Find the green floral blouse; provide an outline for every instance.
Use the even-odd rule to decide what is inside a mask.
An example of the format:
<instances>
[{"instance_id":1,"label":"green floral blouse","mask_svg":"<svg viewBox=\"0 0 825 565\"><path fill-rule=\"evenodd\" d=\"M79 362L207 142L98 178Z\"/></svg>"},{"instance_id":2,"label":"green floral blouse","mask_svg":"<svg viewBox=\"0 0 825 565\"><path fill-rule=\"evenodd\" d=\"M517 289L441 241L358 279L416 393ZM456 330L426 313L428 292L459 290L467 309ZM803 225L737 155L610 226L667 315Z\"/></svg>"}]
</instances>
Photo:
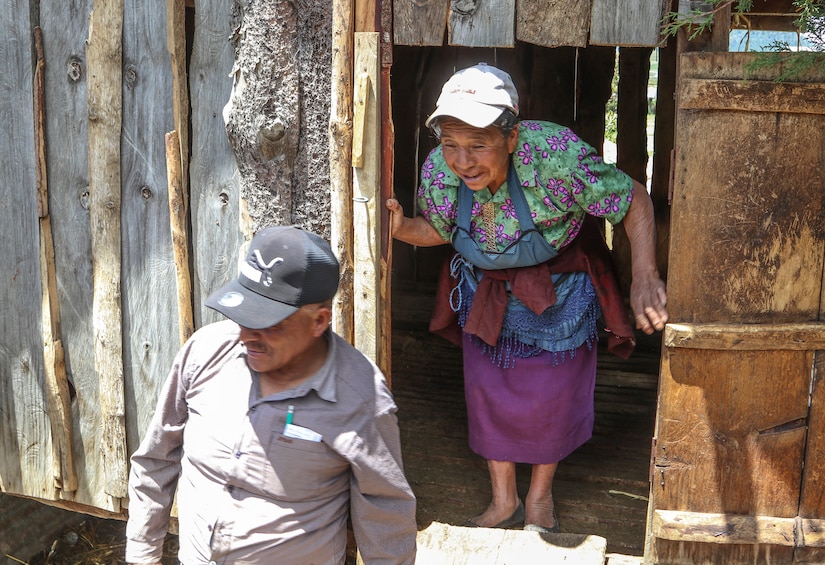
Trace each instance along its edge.
<instances>
[{"instance_id":1,"label":"green floral blouse","mask_svg":"<svg viewBox=\"0 0 825 565\"><path fill-rule=\"evenodd\" d=\"M559 250L576 237L585 214L601 217L614 224L622 220L628 209L633 195L633 182L629 176L611 164L605 163L592 147L583 141L570 129L550 122L525 120L519 123L518 142L512 159L536 227L551 245ZM419 212L446 240L450 240L457 221L457 199L460 178L445 164L440 145L428 154L421 170L421 179L417 193ZM506 183L493 195L487 187L474 193L470 231L480 246L485 248L488 237L494 237L499 251L520 236L520 230L517 216ZM482 216L482 206L490 200L495 204L495 234L488 234Z\"/></svg>"}]
</instances>

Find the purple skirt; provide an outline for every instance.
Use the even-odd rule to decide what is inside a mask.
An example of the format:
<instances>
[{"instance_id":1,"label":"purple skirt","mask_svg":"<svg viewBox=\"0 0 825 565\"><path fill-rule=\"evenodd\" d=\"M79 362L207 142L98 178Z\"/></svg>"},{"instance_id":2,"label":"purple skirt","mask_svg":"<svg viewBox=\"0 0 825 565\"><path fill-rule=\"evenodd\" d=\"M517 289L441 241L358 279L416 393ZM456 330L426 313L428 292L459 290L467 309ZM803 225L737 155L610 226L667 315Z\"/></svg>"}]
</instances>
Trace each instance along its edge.
<instances>
[{"instance_id":1,"label":"purple skirt","mask_svg":"<svg viewBox=\"0 0 825 565\"><path fill-rule=\"evenodd\" d=\"M591 351L585 343L571 353L567 352L562 360L550 352L527 358L513 358L512 367L503 368L493 363L468 334L462 333L465 393L468 414L469 444L473 451L488 460L535 464L551 464L562 460L591 437L594 419L594 394L597 354L595 344Z\"/></svg>"}]
</instances>

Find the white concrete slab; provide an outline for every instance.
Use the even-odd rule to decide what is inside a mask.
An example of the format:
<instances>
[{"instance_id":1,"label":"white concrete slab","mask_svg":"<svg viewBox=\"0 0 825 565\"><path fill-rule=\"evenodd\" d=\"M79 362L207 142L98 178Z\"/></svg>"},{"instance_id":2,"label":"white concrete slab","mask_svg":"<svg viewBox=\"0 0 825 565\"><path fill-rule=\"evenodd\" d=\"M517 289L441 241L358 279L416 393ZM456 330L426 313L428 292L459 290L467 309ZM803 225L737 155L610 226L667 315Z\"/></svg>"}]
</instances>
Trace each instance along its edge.
<instances>
[{"instance_id":1,"label":"white concrete slab","mask_svg":"<svg viewBox=\"0 0 825 565\"><path fill-rule=\"evenodd\" d=\"M424 565L551 565L561 564L582 565L605 565L606 539L599 536L566 533L552 534L488 528L469 528L434 522L418 534L418 552L417 563Z\"/></svg>"}]
</instances>

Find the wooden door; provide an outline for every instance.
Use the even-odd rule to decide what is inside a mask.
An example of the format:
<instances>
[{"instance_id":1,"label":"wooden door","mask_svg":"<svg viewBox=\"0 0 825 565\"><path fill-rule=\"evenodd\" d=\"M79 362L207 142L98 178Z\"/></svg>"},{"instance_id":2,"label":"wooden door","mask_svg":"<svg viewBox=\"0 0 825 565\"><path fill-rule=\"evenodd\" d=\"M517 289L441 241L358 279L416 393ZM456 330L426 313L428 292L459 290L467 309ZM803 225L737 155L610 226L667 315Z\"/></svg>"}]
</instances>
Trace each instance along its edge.
<instances>
[{"instance_id":1,"label":"wooden door","mask_svg":"<svg viewBox=\"0 0 825 565\"><path fill-rule=\"evenodd\" d=\"M775 82L776 68L745 73L755 53L690 53L682 56L678 90L668 286L670 321L664 333L659 399L651 468L651 492L646 559L650 563L694 564L825 563L825 392L823 276L825 240L825 70L792 82Z\"/></svg>"}]
</instances>

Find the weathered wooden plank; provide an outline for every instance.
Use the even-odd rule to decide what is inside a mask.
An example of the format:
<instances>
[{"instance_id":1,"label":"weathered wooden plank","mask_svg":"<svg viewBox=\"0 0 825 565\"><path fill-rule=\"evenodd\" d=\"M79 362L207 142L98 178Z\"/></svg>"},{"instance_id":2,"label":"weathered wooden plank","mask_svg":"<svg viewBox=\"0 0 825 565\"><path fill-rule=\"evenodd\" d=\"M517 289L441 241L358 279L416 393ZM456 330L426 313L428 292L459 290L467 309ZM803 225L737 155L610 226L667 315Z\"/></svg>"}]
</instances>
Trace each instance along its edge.
<instances>
[{"instance_id":1,"label":"weathered wooden plank","mask_svg":"<svg viewBox=\"0 0 825 565\"><path fill-rule=\"evenodd\" d=\"M167 0L166 7L166 22L167 46L171 59L172 93L172 104L174 119L174 129L177 133L179 144L180 169L182 173L180 177L181 189L184 194L188 194L188 180L189 154L189 101L186 66L186 29L185 0Z\"/></svg>"},{"instance_id":2,"label":"weathered wooden plank","mask_svg":"<svg viewBox=\"0 0 825 565\"><path fill-rule=\"evenodd\" d=\"M123 12L123 0L116 0L96 8L91 14L86 50L88 70L90 215L92 230L92 252L95 258L93 271L94 289L93 313L95 369L98 377L101 412L102 436L100 455L105 478L104 492L112 498L111 507L116 510L120 505L119 499L126 496L128 455L126 442L123 355L123 330L121 304L121 158L120 136L122 124L122 83L121 79Z\"/></svg>"},{"instance_id":3,"label":"weathered wooden plank","mask_svg":"<svg viewBox=\"0 0 825 565\"><path fill-rule=\"evenodd\" d=\"M825 123L821 115L774 112L749 112L679 108L677 119L668 302L672 324L807 324L821 316L822 279L825 238L820 162ZM809 450L807 442L817 407L810 403L814 351L689 349L668 347L663 355L651 491L653 510L677 510L790 518L797 515ZM652 562L792 562L795 548L774 544L715 544L656 539L651 548ZM715 54L683 54L681 61L682 78L741 81L750 56ZM747 79L772 81L775 69ZM816 501L822 483L810 486L809 500ZM712 136L713 150L701 147ZM799 82L817 82L812 75Z\"/></svg>"},{"instance_id":4,"label":"weathered wooden plank","mask_svg":"<svg viewBox=\"0 0 825 565\"><path fill-rule=\"evenodd\" d=\"M695 79L681 80L678 97L680 108L687 109L722 110L748 112L765 112L774 113L779 112L805 114L825 114L825 89L821 84L735 80Z\"/></svg>"},{"instance_id":5,"label":"weathered wooden plank","mask_svg":"<svg viewBox=\"0 0 825 565\"><path fill-rule=\"evenodd\" d=\"M50 498L54 496L51 436L43 387L43 350L40 329L40 279L37 197L34 190L35 176L34 121L32 111L33 58L29 2L17 2L6 6L0 25L0 117L4 132L0 139L0 197L5 204L0 210L0 232L4 251L0 256L0 302L4 307L3 322L0 326L0 489L13 493Z\"/></svg>"},{"instance_id":6,"label":"weathered wooden plank","mask_svg":"<svg viewBox=\"0 0 825 565\"><path fill-rule=\"evenodd\" d=\"M177 303L179 335L179 342L181 346L185 343L194 331L191 295L191 278L189 268L189 240L187 236L187 227L188 199L183 187L181 168L181 156L180 151L181 143L176 131L166 133L165 140L167 164L168 199L170 218L170 226L176 275Z\"/></svg>"},{"instance_id":7,"label":"weathered wooden plank","mask_svg":"<svg viewBox=\"0 0 825 565\"><path fill-rule=\"evenodd\" d=\"M331 64L331 101L329 131L331 212L330 244L340 262L341 272L339 288L333 302L333 329L351 344L354 340L353 269L353 249L352 154L353 79L354 35L352 27L352 6L350 2L336 1L333 6L334 45Z\"/></svg>"},{"instance_id":8,"label":"weathered wooden plank","mask_svg":"<svg viewBox=\"0 0 825 565\"><path fill-rule=\"evenodd\" d=\"M649 157L647 147L648 83L650 79L650 66L651 48L620 47L618 58L618 70L619 76L617 114L617 156L616 165L643 186L647 185L647 171ZM623 222L612 227L612 250L613 260L617 270L621 287L630 290L632 282L632 263L630 243Z\"/></svg>"},{"instance_id":9,"label":"weathered wooden plank","mask_svg":"<svg viewBox=\"0 0 825 565\"><path fill-rule=\"evenodd\" d=\"M693 26L684 26L679 29L676 38L678 52L727 52L729 49L732 3L725 2L713 7L701 0L678 0L678 6L674 3L674 11L678 11L682 18L689 18L696 24L709 23L710 27L700 32Z\"/></svg>"},{"instance_id":10,"label":"weathered wooden plank","mask_svg":"<svg viewBox=\"0 0 825 565\"><path fill-rule=\"evenodd\" d=\"M397 45L439 46L443 44L450 0L393 0L393 42Z\"/></svg>"},{"instance_id":11,"label":"weathered wooden plank","mask_svg":"<svg viewBox=\"0 0 825 565\"><path fill-rule=\"evenodd\" d=\"M455 0L451 2L449 17L448 45L474 47L513 47L515 43L515 0Z\"/></svg>"},{"instance_id":12,"label":"weathered wooden plank","mask_svg":"<svg viewBox=\"0 0 825 565\"><path fill-rule=\"evenodd\" d=\"M580 50L575 54L576 84L580 84L581 77L587 77L587 88L578 88L573 92L567 94L571 97L575 93L575 105L572 109L575 117L572 128L581 138L601 152L604 144L605 126L605 107L612 93L612 81L614 74L616 59L616 51L614 47L600 46L591 46L586 49Z\"/></svg>"},{"instance_id":13,"label":"weathered wooden plank","mask_svg":"<svg viewBox=\"0 0 825 565\"><path fill-rule=\"evenodd\" d=\"M94 364L94 341L92 321L93 295L88 147L87 67L84 52L92 3L88 0L72 4L50 3L41 5L40 22L45 37L46 79L46 147L49 169L49 201L51 210L58 211L51 216L60 307L62 340L68 374L76 394L72 405L73 449L78 456L75 460L79 481L73 500L88 507L108 508L102 464L97 455L101 450L101 421L99 397L99 384Z\"/></svg>"},{"instance_id":14,"label":"weathered wooden plank","mask_svg":"<svg viewBox=\"0 0 825 565\"><path fill-rule=\"evenodd\" d=\"M516 15L516 39L533 44L548 47L568 46L585 47L587 43L590 25L591 11L591 0L517 0Z\"/></svg>"},{"instance_id":15,"label":"weathered wooden plank","mask_svg":"<svg viewBox=\"0 0 825 565\"><path fill-rule=\"evenodd\" d=\"M793 54L778 55L774 65L758 66L752 64L758 54L737 52L692 52L680 54L680 58L682 62L679 71L681 78L732 80L737 82L766 81L770 83L776 83L776 77L786 70ZM822 71L820 67L814 66L796 77L795 83L822 83Z\"/></svg>"},{"instance_id":16,"label":"weathered wooden plank","mask_svg":"<svg viewBox=\"0 0 825 565\"><path fill-rule=\"evenodd\" d=\"M44 378L52 435L52 461L56 495L71 497L77 486L72 441L73 434L70 397L60 327L60 311L57 290L53 235L48 204L47 164L45 146L45 61L42 38L42 31L39 27L34 30L36 61L33 97L36 165L35 178L40 225L39 236L41 283L41 328L44 350Z\"/></svg>"},{"instance_id":17,"label":"weathered wooden plank","mask_svg":"<svg viewBox=\"0 0 825 565\"><path fill-rule=\"evenodd\" d=\"M670 0L592 0L592 5L590 29L590 43L598 45L637 46L655 47L661 39L660 34L661 24Z\"/></svg>"},{"instance_id":18,"label":"weathered wooden plank","mask_svg":"<svg viewBox=\"0 0 825 565\"><path fill-rule=\"evenodd\" d=\"M681 131L676 145L672 226L680 235L671 239L669 275L669 306L677 309L679 316L670 318L679 322L780 323L816 319L822 286L821 277L825 252L825 203L822 199L821 147L825 144L825 116L808 114L754 113L691 110L680 113L677 126ZM714 185L714 190L696 191L695 186ZM705 143L710 135L716 138L713 144ZM793 204L784 196L793 193ZM729 167L732 158L739 166Z\"/></svg>"},{"instance_id":19,"label":"weathered wooden plank","mask_svg":"<svg viewBox=\"0 0 825 565\"><path fill-rule=\"evenodd\" d=\"M371 91L370 86L370 74L366 72L362 72L356 77L355 86L355 90L353 98L353 129L352 152L352 166L356 168L364 167L364 154L367 101Z\"/></svg>"},{"instance_id":20,"label":"weathered wooden plank","mask_svg":"<svg viewBox=\"0 0 825 565\"><path fill-rule=\"evenodd\" d=\"M796 515L805 443L812 352L782 351L731 351L672 349L663 354L653 486L657 509L685 508L698 512L722 512L790 517ZM780 383L775 376L783 375Z\"/></svg>"},{"instance_id":21,"label":"weathered wooden plank","mask_svg":"<svg viewBox=\"0 0 825 565\"><path fill-rule=\"evenodd\" d=\"M653 154L653 165L650 192L654 207L656 239L656 263L663 280L667 280L668 270L668 257L670 233L670 197L672 160L674 141L675 116L676 58L676 41L671 37L664 46L658 49L658 74L656 96Z\"/></svg>"},{"instance_id":22,"label":"weathered wooden plank","mask_svg":"<svg viewBox=\"0 0 825 565\"><path fill-rule=\"evenodd\" d=\"M379 54L379 34L375 32L360 32L355 34L354 53L354 69L357 77L355 97L363 96L362 100L353 99L355 104L363 104L363 140L362 166L354 168L353 177L353 256L354 264L353 291L354 317L358 322L354 327L354 345L372 359L377 360L379 334L378 330L381 308L379 300L380 244L381 225L380 216L383 202L380 197L381 153L378 149L381 145ZM367 84L362 93L358 91L359 84Z\"/></svg>"},{"instance_id":23,"label":"weathered wooden plank","mask_svg":"<svg viewBox=\"0 0 825 565\"><path fill-rule=\"evenodd\" d=\"M810 323L778 324L755 324L751 325L733 324L684 324L672 323L665 326L663 342L665 347L676 348L710 349L723 350L795 350L800 351L825 349L825 323L819 322Z\"/></svg>"},{"instance_id":24,"label":"weathered wooden plank","mask_svg":"<svg viewBox=\"0 0 825 565\"><path fill-rule=\"evenodd\" d=\"M124 312L123 361L129 397L126 406L126 425L129 454L137 448L141 435L155 411L155 399L179 347L179 341L172 336L179 336L175 264L173 252L166 170L165 133L174 129L174 105L173 72L168 51L166 22L158 16L157 6L132 1L125 3L122 47L124 80L121 161L122 220L121 241L123 256L121 289Z\"/></svg>"},{"instance_id":25,"label":"weathered wooden plank","mask_svg":"<svg viewBox=\"0 0 825 565\"><path fill-rule=\"evenodd\" d=\"M379 217L384 228L379 231L379 280L378 299L382 307L378 323L379 341L376 364L384 373L390 386L392 385L391 367L392 363L392 281L392 259L393 239L388 228L389 224L389 212L385 206L379 205ZM393 118L392 74L394 61L393 56L394 50L392 42L382 33L380 41L380 120L381 126L379 152L383 155L395 155L395 129ZM395 193L395 157L383 159L378 179L379 187L377 197L382 204ZM382 3L381 21L384 29L392 23L392 12L388 9L390 3Z\"/></svg>"},{"instance_id":26,"label":"weathered wooden plank","mask_svg":"<svg viewBox=\"0 0 825 565\"><path fill-rule=\"evenodd\" d=\"M716 544L767 544L785 546L796 546L825 547L825 520L790 517L778 517L678 511L654 510L652 521L652 534L658 538L676 541L686 541Z\"/></svg>"},{"instance_id":27,"label":"weathered wooden plank","mask_svg":"<svg viewBox=\"0 0 825 565\"><path fill-rule=\"evenodd\" d=\"M806 451L806 458L800 500L799 515L805 518L822 518L825 514L825 490L822 486L825 482L825 385L825 347L813 353L811 408L808 420L808 439ZM798 548L793 556L799 563L812 563L825 562L825 549L814 549ZM818 319L825 322L825 281L823 279Z\"/></svg>"},{"instance_id":28,"label":"weathered wooden plank","mask_svg":"<svg viewBox=\"0 0 825 565\"><path fill-rule=\"evenodd\" d=\"M354 12L354 26L353 31L358 32L378 31L377 22L377 0L335 0L341 2L347 2L351 5L344 9L347 12ZM354 9L352 6L354 3Z\"/></svg>"},{"instance_id":29,"label":"weathered wooden plank","mask_svg":"<svg viewBox=\"0 0 825 565\"><path fill-rule=\"evenodd\" d=\"M239 252L243 239L240 229L240 189L237 165L226 135L223 110L232 88L231 71L234 59L234 53L229 38L233 32L231 14L233 6L232 0L199 3L195 12L194 33L189 73L192 114L192 154L189 171L192 242L194 320L195 328L222 319L220 314L203 306L206 297L236 276Z\"/></svg>"},{"instance_id":30,"label":"weathered wooden plank","mask_svg":"<svg viewBox=\"0 0 825 565\"><path fill-rule=\"evenodd\" d=\"M825 387L823 381L825 377L825 348L814 353L813 374L813 383L811 397L811 409L808 420L808 439L798 515L804 518L822 518L825 514L825 491L822 487L825 482L825 416ZM793 555L798 563L818 563L825 562L825 549L817 548L798 548ZM820 320L825 320L825 296L820 307ZM821 536L825 528L822 528L816 533Z\"/></svg>"}]
</instances>

